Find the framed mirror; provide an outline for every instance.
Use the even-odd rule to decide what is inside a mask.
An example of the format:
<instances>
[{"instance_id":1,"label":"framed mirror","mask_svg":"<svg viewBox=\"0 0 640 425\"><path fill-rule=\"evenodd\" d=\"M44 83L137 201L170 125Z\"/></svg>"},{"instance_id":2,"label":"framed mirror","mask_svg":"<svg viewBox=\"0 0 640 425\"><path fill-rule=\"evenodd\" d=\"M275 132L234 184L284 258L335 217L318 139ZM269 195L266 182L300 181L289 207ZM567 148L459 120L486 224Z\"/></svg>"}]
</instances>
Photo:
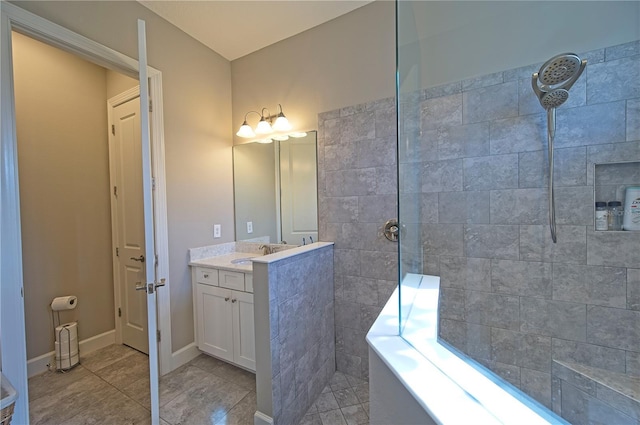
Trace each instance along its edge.
<instances>
[{"instance_id":1,"label":"framed mirror","mask_svg":"<svg viewBox=\"0 0 640 425\"><path fill-rule=\"evenodd\" d=\"M316 241L318 233L317 206L317 170L316 147L317 131L309 131L302 137L268 143L251 143L233 146L235 228L237 241L250 241L301 245Z\"/></svg>"}]
</instances>

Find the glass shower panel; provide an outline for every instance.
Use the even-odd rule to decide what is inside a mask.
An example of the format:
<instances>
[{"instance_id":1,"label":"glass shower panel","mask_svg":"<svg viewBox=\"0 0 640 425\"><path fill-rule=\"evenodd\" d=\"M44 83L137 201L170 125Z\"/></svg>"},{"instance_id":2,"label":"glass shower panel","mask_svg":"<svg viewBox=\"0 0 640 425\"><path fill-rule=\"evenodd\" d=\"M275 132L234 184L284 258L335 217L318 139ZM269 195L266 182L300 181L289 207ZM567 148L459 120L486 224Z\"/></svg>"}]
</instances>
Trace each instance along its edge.
<instances>
[{"instance_id":1,"label":"glass shower panel","mask_svg":"<svg viewBox=\"0 0 640 425\"><path fill-rule=\"evenodd\" d=\"M569 2L397 1L398 185L400 237L400 330L405 338L416 347L421 344L403 331L420 327L409 315L423 276L439 277L438 336L444 342L521 394L526 395L574 423L597 421L579 403L594 405L622 423L637 423L640 403L637 399L640 371L640 231L596 231L594 223L595 201L625 203L626 189L640 186L640 2ZM588 62L582 75L569 88L556 81L533 89L532 78L550 58L569 52ZM547 131L550 105L555 107L554 183L557 242L553 241L549 231L550 170ZM583 391L567 379L571 374L595 386L616 384L616 401ZM567 92L552 94L569 97L561 101L544 96L559 88Z\"/></svg>"}]
</instances>

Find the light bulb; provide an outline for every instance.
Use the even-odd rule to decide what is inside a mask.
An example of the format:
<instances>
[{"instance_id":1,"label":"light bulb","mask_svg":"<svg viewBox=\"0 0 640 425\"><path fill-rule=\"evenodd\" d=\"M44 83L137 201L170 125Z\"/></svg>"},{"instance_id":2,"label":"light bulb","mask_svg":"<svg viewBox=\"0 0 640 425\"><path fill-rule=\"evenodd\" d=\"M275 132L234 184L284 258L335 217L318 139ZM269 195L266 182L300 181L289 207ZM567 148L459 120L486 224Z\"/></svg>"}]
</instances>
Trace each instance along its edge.
<instances>
[{"instance_id":1,"label":"light bulb","mask_svg":"<svg viewBox=\"0 0 640 425\"><path fill-rule=\"evenodd\" d=\"M258 124L255 131L256 134L269 134L273 132L274 131L270 124L263 117Z\"/></svg>"},{"instance_id":2,"label":"light bulb","mask_svg":"<svg viewBox=\"0 0 640 425\"><path fill-rule=\"evenodd\" d=\"M247 138L255 137L256 135L251 127L247 124L246 120L245 120L239 130L236 134L236 135L240 137Z\"/></svg>"},{"instance_id":3,"label":"light bulb","mask_svg":"<svg viewBox=\"0 0 640 425\"><path fill-rule=\"evenodd\" d=\"M287 131L291 130L292 127L288 120L284 115L282 111L278 116L273 126L273 128L277 131Z\"/></svg>"},{"instance_id":4,"label":"light bulb","mask_svg":"<svg viewBox=\"0 0 640 425\"><path fill-rule=\"evenodd\" d=\"M280 135L272 136L272 139L279 141L285 141L289 139L289 136L287 134L284 134Z\"/></svg>"}]
</instances>

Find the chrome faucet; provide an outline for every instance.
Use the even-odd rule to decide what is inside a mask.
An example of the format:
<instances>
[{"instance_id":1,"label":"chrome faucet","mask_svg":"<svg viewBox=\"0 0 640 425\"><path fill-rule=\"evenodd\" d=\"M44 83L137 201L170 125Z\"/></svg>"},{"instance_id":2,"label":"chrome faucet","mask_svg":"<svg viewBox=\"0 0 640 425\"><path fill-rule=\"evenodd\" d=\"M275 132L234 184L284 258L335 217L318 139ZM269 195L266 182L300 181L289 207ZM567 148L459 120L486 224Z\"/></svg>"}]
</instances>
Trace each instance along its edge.
<instances>
[{"instance_id":1,"label":"chrome faucet","mask_svg":"<svg viewBox=\"0 0 640 425\"><path fill-rule=\"evenodd\" d=\"M271 248L269 245L263 244L265 245L260 245L258 249L262 249L263 251L263 255L268 255L272 253L272 249Z\"/></svg>"}]
</instances>

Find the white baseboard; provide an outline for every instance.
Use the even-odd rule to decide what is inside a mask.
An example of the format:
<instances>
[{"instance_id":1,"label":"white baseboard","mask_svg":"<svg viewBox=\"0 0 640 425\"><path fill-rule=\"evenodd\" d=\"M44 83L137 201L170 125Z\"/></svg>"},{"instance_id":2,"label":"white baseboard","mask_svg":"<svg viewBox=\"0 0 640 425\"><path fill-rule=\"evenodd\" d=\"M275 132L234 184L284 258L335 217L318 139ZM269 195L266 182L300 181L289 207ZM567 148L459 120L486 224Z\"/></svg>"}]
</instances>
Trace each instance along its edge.
<instances>
[{"instance_id":1,"label":"white baseboard","mask_svg":"<svg viewBox=\"0 0 640 425\"><path fill-rule=\"evenodd\" d=\"M115 330L112 330L86 339L79 342L79 348L82 360L82 356L115 343ZM49 370L48 365L52 365L52 369L55 369L55 350L27 361L27 367L28 377L30 378L45 372Z\"/></svg>"},{"instance_id":2,"label":"white baseboard","mask_svg":"<svg viewBox=\"0 0 640 425\"><path fill-rule=\"evenodd\" d=\"M197 357L201 352L198 348L195 342L193 342L173 353L172 352L171 370L174 370L187 363Z\"/></svg>"},{"instance_id":3,"label":"white baseboard","mask_svg":"<svg viewBox=\"0 0 640 425\"><path fill-rule=\"evenodd\" d=\"M273 425L273 418L259 411L256 411L254 415L254 425Z\"/></svg>"}]
</instances>

